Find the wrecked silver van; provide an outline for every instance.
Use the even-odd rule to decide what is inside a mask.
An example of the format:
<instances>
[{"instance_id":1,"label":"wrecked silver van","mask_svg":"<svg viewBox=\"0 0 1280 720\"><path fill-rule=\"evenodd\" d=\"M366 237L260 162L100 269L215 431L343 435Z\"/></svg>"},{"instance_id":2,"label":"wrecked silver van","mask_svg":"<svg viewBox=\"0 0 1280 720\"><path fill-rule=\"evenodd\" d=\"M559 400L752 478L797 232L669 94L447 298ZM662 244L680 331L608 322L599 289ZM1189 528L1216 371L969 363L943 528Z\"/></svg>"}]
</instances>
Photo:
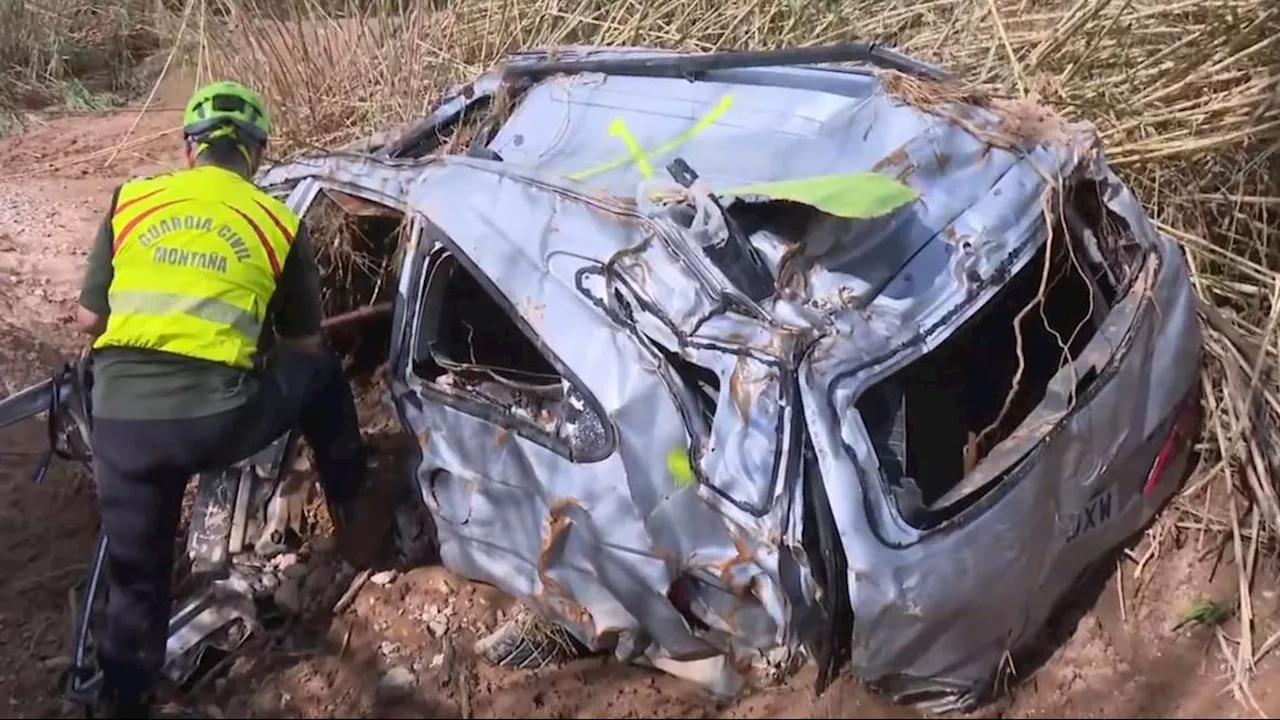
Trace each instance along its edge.
<instances>
[{"instance_id":1,"label":"wrecked silver van","mask_svg":"<svg viewBox=\"0 0 1280 720\"><path fill-rule=\"evenodd\" d=\"M719 693L736 693L763 659L776 668L814 660L822 686L847 662L857 677L896 698L940 710L968 709L988 695L1009 658L1031 642L1080 576L1146 525L1180 484L1198 428L1201 337L1187 268L1177 244L1158 233L1133 194L1107 166L1095 132L1026 103L983 100L936 70L874 46L846 45L799 50L698 54L574 47L520 55L447 96L424 121L395 137L268 168L257 180L303 215L324 198L360 214L396 219L404 232L387 377L391 403L420 448L415 479L445 565L461 575L496 585L572 633L585 647L696 679Z\"/></svg>"}]
</instances>

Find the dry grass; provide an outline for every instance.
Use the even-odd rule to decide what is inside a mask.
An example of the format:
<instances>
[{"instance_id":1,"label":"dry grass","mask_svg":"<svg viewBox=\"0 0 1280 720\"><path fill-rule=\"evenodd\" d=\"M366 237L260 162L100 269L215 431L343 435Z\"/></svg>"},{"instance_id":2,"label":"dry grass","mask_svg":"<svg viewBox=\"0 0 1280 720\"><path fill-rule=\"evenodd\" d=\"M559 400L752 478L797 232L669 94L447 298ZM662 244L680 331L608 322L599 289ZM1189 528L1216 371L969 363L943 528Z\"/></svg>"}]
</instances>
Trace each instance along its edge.
<instances>
[{"instance_id":1,"label":"dry grass","mask_svg":"<svg viewBox=\"0 0 1280 720\"><path fill-rule=\"evenodd\" d=\"M9 113L62 101L74 110L98 105L101 93L112 94L130 90L135 64L158 46L159 39L149 22L156 0L39 0L0 0L0 110Z\"/></svg>"},{"instance_id":2,"label":"dry grass","mask_svg":"<svg viewBox=\"0 0 1280 720\"><path fill-rule=\"evenodd\" d=\"M384 217L381 224L373 205L348 196L334 195L324 192L317 200L304 217L310 237L315 238L316 261L326 279L321 291L322 308L326 317L330 317L391 300L395 290L400 256L396 253L404 244L402 240L409 226L394 215ZM379 235L377 225L370 226L369 220L382 225L383 233L395 226L385 237ZM336 201L335 197L342 197L346 203Z\"/></svg>"},{"instance_id":3,"label":"dry grass","mask_svg":"<svg viewBox=\"0 0 1280 720\"><path fill-rule=\"evenodd\" d=\"M1067 119L1092 121L1101 133L1109 160L1141 197L1162 229L1186 245L1206 321L1209 370L1204 377L1207 417L1204 467L1178 503L1182 516L1162 522L1152 537L1210 544L1222 537L1240 577L1236 639L1221 635L1236 696L1249 703L1247 679L1255 662L1279 642L1274 638L1255 644L1250 594L1258 568L1275 553L1280 514L1275 479L1280 457L1274 447L1280 415L1280 335L1280 245L1272 236L1280 206L1280 173L1274 154L1280 143L1280 6L1261 0L859 0L855 2L776 0L462 0L449 3L298 3L285 18L272 0L204 0L217 4L239 43L203 44L202 72L243 78L261 88L278 110L277 148L286 153L344 142L423 114L446 84L472 77L514 49L572 43L655 46L693 50L760 48L874 39L957 72L990 96L1034 99L1057 108ZM1152 540L1143 558L1124 571L1140 578L1160 543Z\"/></svg>"}]
</instances>

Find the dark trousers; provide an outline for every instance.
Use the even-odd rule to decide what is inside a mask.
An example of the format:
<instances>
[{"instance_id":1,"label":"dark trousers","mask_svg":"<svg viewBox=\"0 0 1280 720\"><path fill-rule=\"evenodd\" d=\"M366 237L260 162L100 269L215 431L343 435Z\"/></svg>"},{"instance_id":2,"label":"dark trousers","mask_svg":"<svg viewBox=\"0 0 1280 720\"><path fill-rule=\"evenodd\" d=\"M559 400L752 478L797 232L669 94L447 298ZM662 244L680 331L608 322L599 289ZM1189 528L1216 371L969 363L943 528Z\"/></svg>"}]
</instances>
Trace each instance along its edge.
<instances>
[{"instance_id":1,"label":"dark trousers","mask_svg":"<svg viewBox=\"0 0 1280 720\"><path fill-rule=\"evenodd\" d=\"M191 476L238 462L261 450L290 428L298 425L314 453L321 486L330 505L347 503L355 498L365 481L366 459L351 389L343 376L339 359L333 353L315 354L277 350L259 375L259 393L244 407L210 416L177 420L126 420L95 418L92 435L94 469L103 528L107 537L105 626L96 639L107 692L127 703L140 702L149 690L163 663L170 606L175 541L185 487Z\"/></svg>"}]
</instances>

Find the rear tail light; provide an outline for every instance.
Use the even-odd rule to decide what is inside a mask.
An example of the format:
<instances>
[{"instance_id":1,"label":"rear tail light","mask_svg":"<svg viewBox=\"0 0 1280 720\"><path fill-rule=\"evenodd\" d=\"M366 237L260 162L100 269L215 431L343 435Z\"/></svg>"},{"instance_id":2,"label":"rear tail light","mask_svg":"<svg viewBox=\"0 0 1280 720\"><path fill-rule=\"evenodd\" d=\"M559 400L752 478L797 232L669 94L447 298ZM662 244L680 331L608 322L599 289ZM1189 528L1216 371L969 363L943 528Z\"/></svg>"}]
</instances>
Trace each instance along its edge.
<instances>
[{"instance_id":1,"label":"rear tail light","mask_svg":"<svg viewBox=\"0 0 1280 720\"><path fill-rule=\"evenodd\" d=\"M1174 420L1159 450L1147 477L1143 490L1144 496L1150 496L1156 489L1168 470L1174 463L1184 449L1189 449L1191 444L1195 442L1200 430L1201 410L1199 390L1197 385L1179 405L1174 414Z\"/></svg>"}]
</instances>

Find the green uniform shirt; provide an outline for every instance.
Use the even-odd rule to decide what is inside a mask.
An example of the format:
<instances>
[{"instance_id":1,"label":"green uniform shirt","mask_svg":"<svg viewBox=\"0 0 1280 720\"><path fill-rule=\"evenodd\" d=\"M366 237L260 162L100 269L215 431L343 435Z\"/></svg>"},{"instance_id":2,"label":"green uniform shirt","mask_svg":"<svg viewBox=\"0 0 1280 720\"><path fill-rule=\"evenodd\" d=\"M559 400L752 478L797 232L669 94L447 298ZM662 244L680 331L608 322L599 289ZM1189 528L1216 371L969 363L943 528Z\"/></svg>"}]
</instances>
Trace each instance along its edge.
<instances>
[{"instance_id":1,"label":"green uniform shirt","mask_svg":"<svg viewBox=\"0 0 1280 720\"><path fill-rule=\"evenodd\" d=\"M144 349L109 348L95 351L94 364L93 411L95 416L118 419L175 419L200 417L233 409L246 403L257 389L256 380L248 373L230 366ZM268 325L279 338L301 337L318 333L322 317L319 274L307 232L300 228L281 271L273 297L268 306ZM79 300L81 305L105 319L109 315L108 291L113 277L111 220L119 192L112 194L111 205L89 252Z\"/></svg>"}]
</instances>

